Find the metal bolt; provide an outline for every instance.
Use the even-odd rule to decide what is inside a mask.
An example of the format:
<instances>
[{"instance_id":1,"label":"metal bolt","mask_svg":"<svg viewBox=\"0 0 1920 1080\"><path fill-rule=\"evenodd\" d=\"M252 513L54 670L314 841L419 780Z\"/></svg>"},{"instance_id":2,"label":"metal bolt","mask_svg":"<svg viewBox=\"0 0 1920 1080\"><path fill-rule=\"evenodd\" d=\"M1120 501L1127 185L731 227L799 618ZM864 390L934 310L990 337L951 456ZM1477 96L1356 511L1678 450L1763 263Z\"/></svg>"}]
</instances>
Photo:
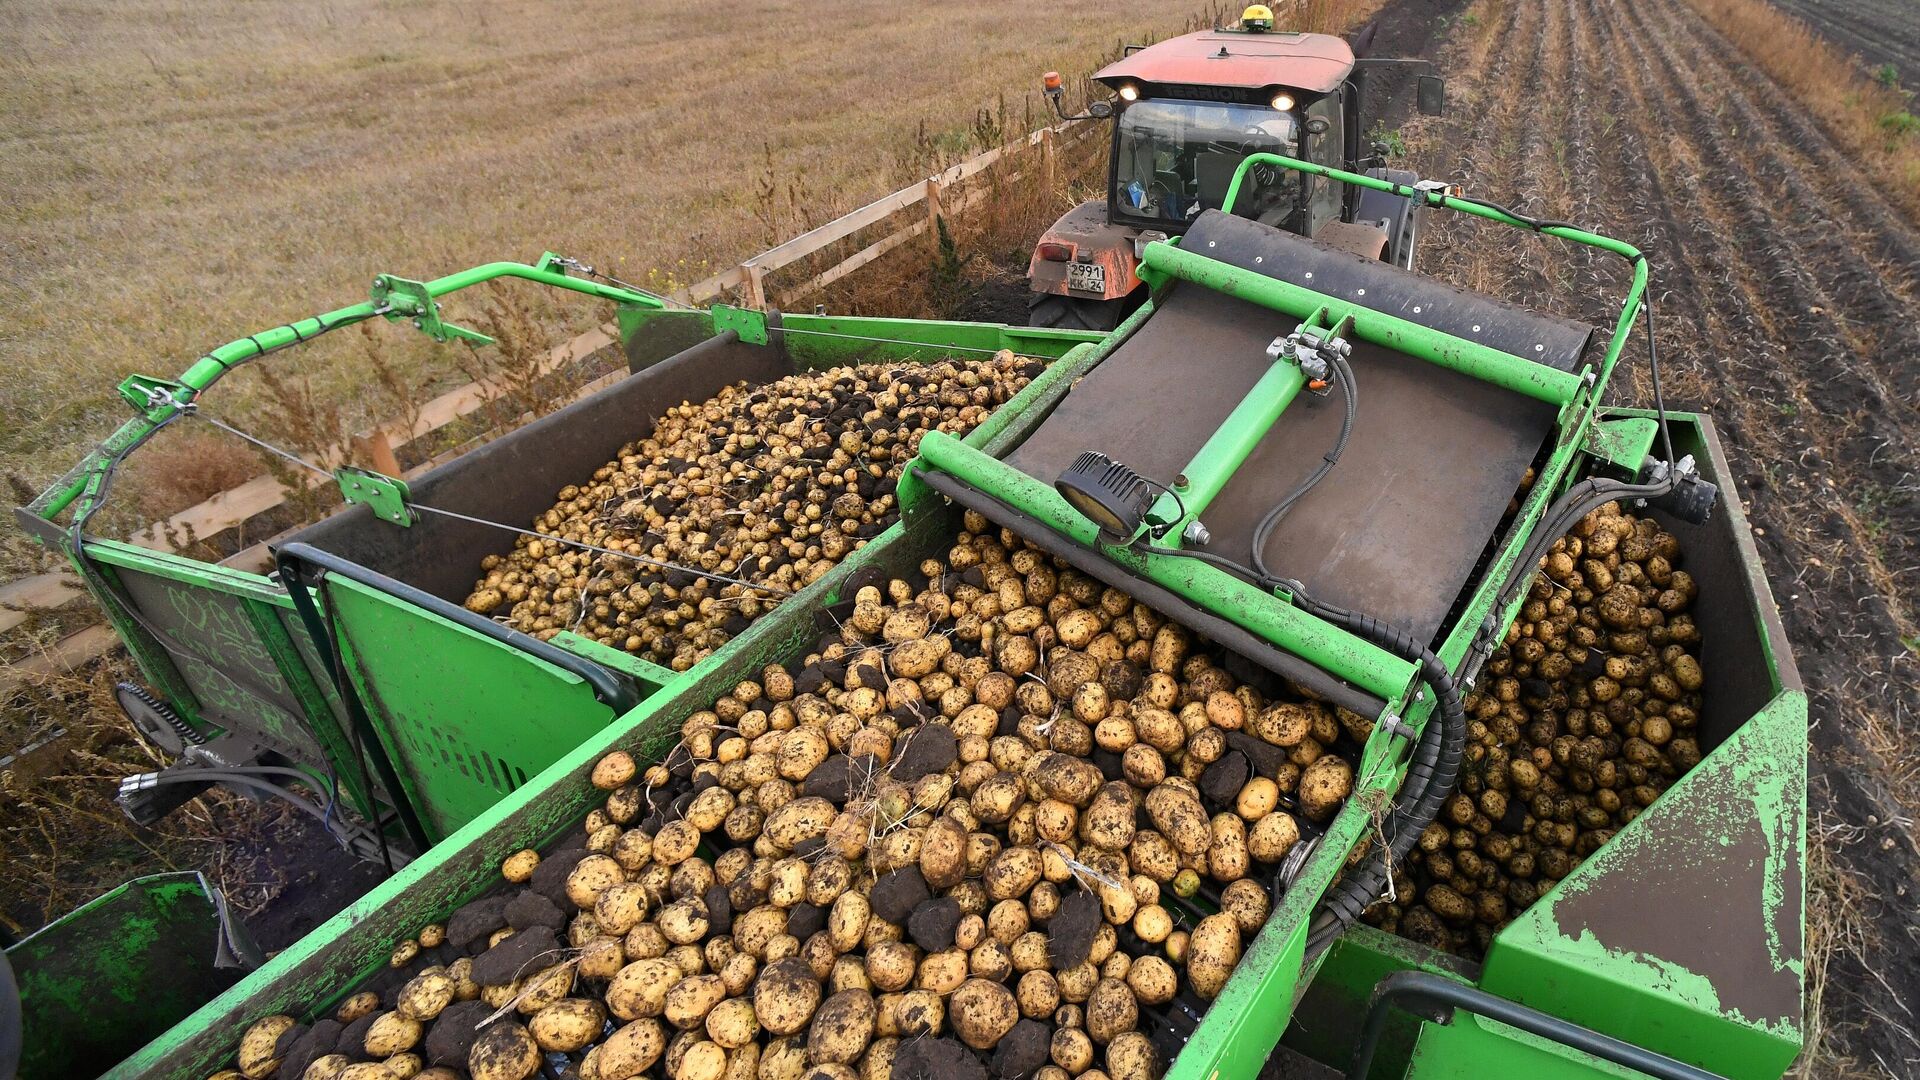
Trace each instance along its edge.
<instances>
[{"instance_id":1,"label":"metal bolt","mask_svg":"<svg viewBox=\"0 0 1920 1080\"><path fill-rule=\"evenodd\" d=\"M1197 546L1203 546L1209 543L1211 539L1211 533L1200 520L1194 519L1186 526L1182 533L1182 541L1187 544Z\"/></svg>"}]
</instances>

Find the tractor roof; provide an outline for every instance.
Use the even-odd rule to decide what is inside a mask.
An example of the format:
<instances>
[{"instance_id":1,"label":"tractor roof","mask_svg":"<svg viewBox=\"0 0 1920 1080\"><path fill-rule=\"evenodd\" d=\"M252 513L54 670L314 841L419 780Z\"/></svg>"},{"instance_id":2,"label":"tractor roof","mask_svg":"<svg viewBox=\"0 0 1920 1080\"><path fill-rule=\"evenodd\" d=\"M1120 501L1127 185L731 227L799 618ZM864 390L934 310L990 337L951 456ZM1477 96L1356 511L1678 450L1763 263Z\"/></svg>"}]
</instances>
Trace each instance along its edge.
<instances>
[{"instance_id":1,"label":"tractor roof","mask_svg":"<svg viewBox=\"0 0 1920 1080\"><path fill-rule=\"evenodd\" d=\"M1325 93L1338 87L1352 69L1355 57L1348 43L1337 37L1322 34L1277 32L1255 33L1213 30L1180 36L1132 53L1096 72L1093 78L1112 87L1126 80L1147 83L1253 88L1284 86L1312 93Z\"/></svg>"}]
</instances>

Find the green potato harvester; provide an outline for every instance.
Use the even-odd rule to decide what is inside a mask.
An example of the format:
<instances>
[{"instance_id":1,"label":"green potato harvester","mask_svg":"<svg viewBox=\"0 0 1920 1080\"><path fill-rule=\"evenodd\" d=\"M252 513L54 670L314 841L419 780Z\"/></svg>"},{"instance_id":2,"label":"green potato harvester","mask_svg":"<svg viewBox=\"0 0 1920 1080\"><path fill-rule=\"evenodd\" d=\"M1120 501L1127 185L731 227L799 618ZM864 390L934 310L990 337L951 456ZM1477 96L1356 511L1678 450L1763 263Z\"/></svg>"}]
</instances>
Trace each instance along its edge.
<instances>
[{"instance_id":1,"label":"green potato harvester","mask_svg":"<svg viewBox=\"0 0 1920 1080\"><path fill-rule=\"evenodd\" d=\"M348 748L308 756L309 767L370 760L371 818L422 852L371 893L128 1058L109 1075L201 1077L222 1068L245 1026L265 1014L323 1012L384 966L395 945L494 885L503 856L571 831L597 800L587 774L610 748L664 753L684 719L769 663L797 662L863 571L903 573L945 550L963 509L976 511L1261 668L1372 720L1351 798L1274 876L1275 907L1222 993L1201 1015L1157 1018L1178 1080L1348 1073L1360 1076L1781 1076L1802 1044L1806 702L1711 421L1698 415L1607 406L1602 397L1645 312L1646 259L1622 242L1466 199L1269 155L1242 164L1297 169L1319 183L1354 184L1616 255L1631 268L1631 285L1610 329L1527 310L1233 216L1234 191L1177 239L1144 244L1140 264L1152 298L1107 336L740 311L669 312L634 294L614 296L636 375L550 419L538 438L577 439L585 407L673 370L683 379L770 349L788 366L970 346L1061 358L967 440L929 433L899 486L901 521L689 672L660 671L584 643L555 639L556 658L476 627L444 608L485 548L409 507L460 508L455 495L542 468L535 442L383 494L279 547L279 577L249 584L305 658L317 652L314 710ZM1462 697L1508 632L1546 547L1595 505L1625 500L1677 537L1700 592L1703 760L1494 936L1482 962L1468 962L1357 921L1454 785L1461 764ZM465 738L545 740L554 752L511 784L444 799L407 773L433 771L414 734L472 707L457 679L491 681L516 664L535 670L544 730L501 716ZM84 538L77 530L42 530L77 558L143 574L170 560ZM513 518L497 503L472 515L523 522L545 506ZM662 340L693 345L653 365ZM566 474L527 483L550 496ZM605 461L604 440L574 460Z\"/></svg>"}]
</instances>

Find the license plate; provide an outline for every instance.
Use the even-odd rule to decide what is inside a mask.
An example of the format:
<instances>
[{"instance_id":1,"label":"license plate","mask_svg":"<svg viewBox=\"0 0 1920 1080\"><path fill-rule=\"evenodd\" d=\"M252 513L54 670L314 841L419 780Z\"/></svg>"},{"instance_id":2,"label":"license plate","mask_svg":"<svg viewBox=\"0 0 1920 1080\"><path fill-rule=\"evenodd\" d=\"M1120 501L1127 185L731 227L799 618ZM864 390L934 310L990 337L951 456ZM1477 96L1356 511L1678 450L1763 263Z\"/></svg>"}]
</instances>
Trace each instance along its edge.
<instances>
[{"instance_id":1,"label":"license plate","mask_svg":"<svg viewBox=\"0 0 1920 1080\"><path fill-rule=\"evenodd\" d=\"M1066 268L1066 283L1069 290L1090 292L1104 294L1106 287L1104 266L1098 264L1076 263L1069 263Z\"/></svg>"}]
</instances>

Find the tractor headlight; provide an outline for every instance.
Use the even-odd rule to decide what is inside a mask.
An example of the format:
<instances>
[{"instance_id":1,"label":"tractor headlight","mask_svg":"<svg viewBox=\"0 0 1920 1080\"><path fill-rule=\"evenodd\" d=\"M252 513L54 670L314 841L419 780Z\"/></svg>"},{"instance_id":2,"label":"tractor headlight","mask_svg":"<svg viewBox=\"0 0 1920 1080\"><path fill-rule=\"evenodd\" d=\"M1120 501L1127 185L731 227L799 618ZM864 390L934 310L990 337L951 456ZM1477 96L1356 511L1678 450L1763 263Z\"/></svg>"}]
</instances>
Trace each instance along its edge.
<instances>
[{"instance_id":1,"label":"tractor headlight","mask_svg":"<svg viewBox=\"0 0 1920 1080\"><path fill-rule=\"evenodd\" d=\"M1295 99L1290 94L1280 93L1273 98L1271 104L1274 109L1285 112L1293 109L1295 105Z\"/></svg>"},{"instance_id":2,"label":"tractor headlight","mask_svg":"<svg viewBox=\"0 0 1920 1080\"><path fill-rule=\"evenodd\" d=\"M1118 91L1118 95L1123 101L1130 102L1137 100L1139 93L1137 86L1133 84L1123 84Z\"/></svg>"}]
</instances>

